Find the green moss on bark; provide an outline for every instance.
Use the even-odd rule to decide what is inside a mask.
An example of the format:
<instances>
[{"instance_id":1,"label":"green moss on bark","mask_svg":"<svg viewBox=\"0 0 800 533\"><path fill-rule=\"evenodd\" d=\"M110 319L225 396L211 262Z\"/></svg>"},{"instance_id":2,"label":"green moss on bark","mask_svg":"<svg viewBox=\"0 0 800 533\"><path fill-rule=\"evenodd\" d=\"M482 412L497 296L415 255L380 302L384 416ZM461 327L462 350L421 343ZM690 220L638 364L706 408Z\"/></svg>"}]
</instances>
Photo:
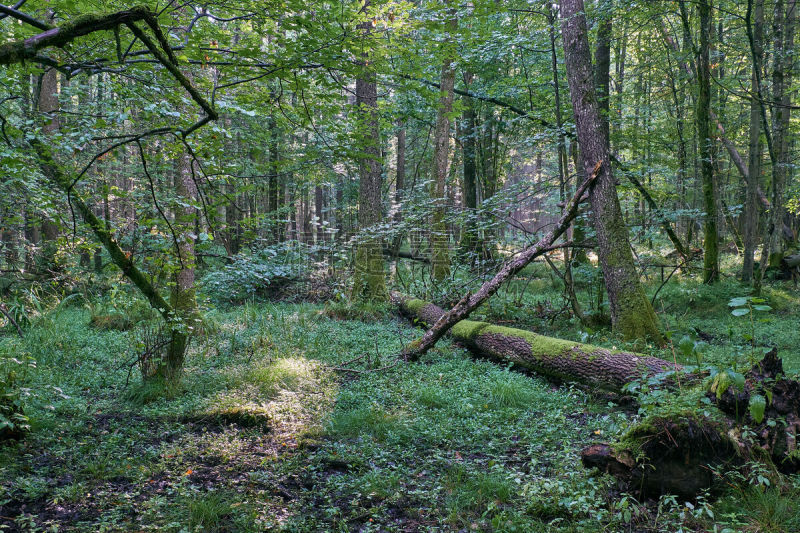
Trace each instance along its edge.
<instances>
[{"instance_id":1,"label":"green moss on bark","mask_svg":"<svg viewBox=\"0 0 800 533\"><path fill-rule=\"evenodd\" d=\"M596 351L600 349L593 346L582 344L572 341L544 336L528 331L489 324L485 322L464 320L454 325L450 333L455 339L468 342L474 342L480 335L499 335L524 341L530 349L532 356L536 358L551 358L567 354L574 348L579 346L584 350Z\"/></svg>"}]
</instances>

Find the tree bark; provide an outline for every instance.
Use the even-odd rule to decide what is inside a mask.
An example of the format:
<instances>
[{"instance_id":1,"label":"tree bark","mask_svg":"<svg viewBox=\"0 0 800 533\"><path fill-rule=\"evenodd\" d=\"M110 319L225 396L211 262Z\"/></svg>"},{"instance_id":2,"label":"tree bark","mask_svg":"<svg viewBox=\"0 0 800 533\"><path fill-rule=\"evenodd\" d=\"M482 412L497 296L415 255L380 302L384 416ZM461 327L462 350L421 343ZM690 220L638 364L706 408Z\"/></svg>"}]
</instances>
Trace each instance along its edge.
<instances>
[{"instance_id":1,"label":"tree bark","mask_svg":"<svg viewBox=\"0 0 800 533\"><path fill-rule=\"evenodd\" d=\"M597 94L598 109L602 118L601 125L604 129L604 135L608 143L607 149L610 153L610 132L609 121L610 99L610 68L611 62L610 58L612 31L612 19L610 13L603 13L601 19L598 23L595 54L595 70L594 75ZM607 0L601 3L601 8L609 8Z\"/></svg>"},{"instance_id":2,"label":"tree bark","mask_svg":"<svg viewBox=\"0 0 800 533\"><path fill-rule=\"evenodd\" d=\"M694 409L672 414L667 417L650 417L630 428L616 445L596 444L582 450L582 461L586 467L596 467L617 477L625 487L644 497L655 496L666 493L692 497L718 483L727 483L727 478L714 475L715 467L730 470L748 466L748 462L759 462L766 465L767 472L797 473L800 463L795 453L800 427L800 381L786 378L781 361L773 350L745 374L743 388L732 384L721 393L708 392L707 397L718 410L715 416L701 416ZM761 417L755 419L749 406L758 397L764 407ZM746 426L751 437L742 437L742 426Z\"/></svg>"},{"instance_id":3,"label":"tree bark","mask_svg":"<svg viewBox=\"0 0 800 533\"><path fill-rule=\"evenodd\" d=\"M642 497L656 497L662 494L674 494L690 498L713 486L717 477L713 475L713 467L732 469L744 466L750 461L758 461L785 473L797 472L800 462L794 454L800 428L800 382L785 378L781 362L772 351L747 373L744 388L732 385L720 394L709 391L710 409L718 409L715 415L707 416L690 409L665 416L651 416L630 427L615 445L603 443L588 446L581 453L583 465L589 468L598 468L618 478L622 489ZM625 384L639 379L646 380L664 372L681 371L682 366L669 361L637 353L616 351L576 342L544 336L528 331L466 320L456 323L449 333L453 339L473 351L559 381L576 382L596 390L621 393ZM426 327L441 320L445 312L434 304L397 294L395 300L403 314ZM755 420L747 405L756 396L771 398L761 420ZM692 387L704 382L689 375L683 379L683 388ZM754 440L741 439L741 427L746 423ZM675 387L674 377L657 378L664 387Z\"/></svg>"},{"instance_id":4,"label":"tree bark","mask_svg":"<svg viewBox=\"0 0 800 533\"><path fill-rule=\"evenodd\" d=\"M453 107L454 93L455 70L452 64L454 53L453 44L449 41L457 23L455 13L451 11L446 25L447 29L443 46L444 56L442 61L441 74L440 92L434 138L434 150L433 155L434 161L435 185L433 197L436 203L431 222L432 273L434 281L442 281L450 274L449 235L444 219L447 207L446 188L448 173L448 164L450 156L450 116Z\"/></svg>"},{"instance_id":5,"label":"tree bark","mask_svg":"<svg viewBox=\"0 0 800 533\"><path fill-rule=\"evenodd\" d=\"M585 175L591 175L596 165L601 165L596 184L590 191L593 221L598 242L598 251L610 304L612 323L615 330L624 337L631 339L647 338L663 343L655 313L641 286L633 261L627 229L623 220L609 156L607 131L599 112L595 94L583 0L561 0L560 4L567 73Z\"/></svg>"},{"instance_id":6,"label":"tree bark","mask_svg":"<svg viewBox=\"0 0 800 533\"><path fill-rule=\"evenodd\" d=\"M772 148L770 152L772 165L772 202L760 262L760 271L755 284L756 292L760 292L761 282L768 266L779 266L782 244L781 239L785 211L784 198L788 168L790 164L789 133L791 83L793 66L794 31L796 19L796 0L777 0L774 7L773 26L774 37L772 95ZM765 114L762 107L762 121Z\"/></svg>"},{"instance_id":7,"label":"tree bark","mask_svg":"<svg viewBox=\"0 0 800 533\"><path fill-rule=\"evenodd\" d=\"M193 160L188 152L184 151L178 158L173 185L180 202L174 209L175 215L173 226L177 240L175 252L178 260L178 266L174 276L170 298L176 321L170 332L170 342L167 348L166 358L154 367L154 374L145 378L154 378L174 382L179 380L182 370L186 351L194 325L192 321L197 312L195 292L195 270L196 258L195 254L196 224L198 215L195 203L198 193L192 174Z\"/></svg>"},{"instance_id":8,"label":"tree bark","mask_svg":"<svg viewBox=\"0 0 800 533\"><path fill-rule=\"evenodd\" d=\"M751 93L755 96L751 99L750 108L748 161L746 188L746 196L744 210L744 254L741 278L743 282L749 282L753 278L755 249L757 245L759 216L758 199L759 183L761 171L761 124L759 103L755 97L759 92L759 77L758 70L762 62L763 50L763 0L755 0L755 21L753 27L753 53L754 53L751 77ZM750 17L750 12L753 8L753 0L748 0L748 22Z\"/></svg>"},{"instance_id":9,"label":"tree bark","mask_svg":"<svg viewBox=\"0 0 800 533\"><path fill-rule=\"evenodd\" d=\"M60 127L59 112L59 101L58 72L51 68L42 75L38 99L39 112L45 116L42 131L46 136L51 136L58 132ZM43 213L41 225L42 255L43 259L42 264L48 269L54 266L57 249L58 227L47 215Z\"/></svg>"},{"instance_id":10,"label":"tree bark","mask_svg":"<svg viewBox=\"0 0 800 533\"><path fill-rule=\"evenodd\" d=\"M284 228L282 215L280 211L281 206L280 195L281 189L279 181L280 177L279 166L280 133L274 116L268 117L268 130L269 134L268 141L268 173L267 196L267 214L269 218L269 224L271 235L271 240L276 243L281 241Z\"/></svg>"},{"instance_id":11,"label":"tree bark","mask_svg":"<svg viewBox=\"0 0 800 533\"><path fill-rule=\"evenodd\" d=\"M697 101L696 122L700 160L704 216L704 283L716 283L719 279L719 267L717 213L717 201L718 193L714 179L714 173L712 157L712 145L713 141L710 114L710 101L711 97L710 82L711 77L709 55L711 27L711 6L709 0L700 0L698 4L698 10L700 21L700 40L697 56L698 97Z\"/></svg>"},{"instance_id":12,"label":"tree bark","mask_svg":"<svg viewBox=\"0 0 800 533\"><path fill-rule=\"evenodd\" d=\"M395 212L393 221L396 226L399 226L403 218L403 211L402 206L406 177L406 130L405 121L398 122L398 130L396 134L396 171L394 205ZM398 230L393 239L391 250L391 256L397 257L399 254L404 235Z\"/></svg>"},{"instance_id":13,"label":"tree bark","mask_svg":"<svg viewBox=\"0 0 800 533\"><path fill-rule=\"evenodd\" d=\"M369 55L365 54L361 59L361 72L356 81L356 104L358 119L358 141L362 154L359 159L359 168L360 174L359 189L358 223L362 232L381 221L382 216L381 193L382 178L381 167L381 154L376 74L371 64ZM354 282L352 296L355 301L385 300L388 296L385 284L384 262L380 237L362 235L356 247ZM363 35L365 48L369 48L371 36L371 20L359 25ZM362 13L368 13L371 2L366 0L362 9Z\"/></svg>"},{"instance_id":14,"label":"tree bark","mask_svg":"<svg viewBox=\"0 0 800 533\"><path fill-rule=\"evenodd\" d=\"M476 138L476 118L474 105L472 99L466 98L463 103L464 107L462 114L461 142L463 149L463 202L467 218L461 239L460 246L462 252L469 255L479 253L481 247L476 226L477 192ZM475 76L470 72L465 72L464 77L464 84L468 91Z\"/></svg>"}]
</instances>

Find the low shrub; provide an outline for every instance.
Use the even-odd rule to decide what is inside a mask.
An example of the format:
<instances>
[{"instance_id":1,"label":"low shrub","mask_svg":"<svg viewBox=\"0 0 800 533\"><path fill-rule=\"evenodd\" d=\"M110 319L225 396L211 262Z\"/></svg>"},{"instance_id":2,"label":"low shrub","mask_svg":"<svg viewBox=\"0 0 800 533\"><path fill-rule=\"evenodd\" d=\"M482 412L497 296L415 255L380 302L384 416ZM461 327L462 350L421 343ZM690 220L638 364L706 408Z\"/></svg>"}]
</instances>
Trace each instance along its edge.
<instances>
[{"instance_id":1,"label":"low shrub","mask_svg":"<svg viewBox=\"0 0 800 533\"><path fill-rule=\"evenodd\" d=\"M0 442L8 440L22 438L30 428L29 420L24 411L24 403L30 395L30 389L25 386L27 381L29 371L36 367L35 362L28 354L7 354L0 350Z\"/></svg>"},{"instance_id":2,"label":"low shrub","mask_svg":"<svg viewBox=\"0 0 800 533\"><path fill-rule=\"evenodd\" d=\"M232 262L220 269L209 272L201 279L201 284L206 294L219 302L234 303L260 296L265 296L279 288L301 277L307 270L310 259L305 245L292 241L266 247L250 255L237 255Z\"/></svg>"}]
</instances>

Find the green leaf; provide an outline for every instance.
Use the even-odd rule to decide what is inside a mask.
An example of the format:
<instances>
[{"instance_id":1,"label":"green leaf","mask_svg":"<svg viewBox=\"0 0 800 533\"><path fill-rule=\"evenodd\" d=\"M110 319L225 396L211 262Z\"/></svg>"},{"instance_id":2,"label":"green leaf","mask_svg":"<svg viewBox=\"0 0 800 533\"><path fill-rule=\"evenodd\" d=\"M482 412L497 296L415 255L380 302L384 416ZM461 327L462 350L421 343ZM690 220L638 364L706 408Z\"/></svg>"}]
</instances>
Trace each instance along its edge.
<instances>
[{"instance_id":1,"label":"green leaf","mask_svg":"<svg viewBox=\"0 0 800 533\"><path fill-rule=\"evenodd\" d=\"M759 311L770 311L772 308L770 306L766 305L754 305L753 308L754 310Z\"/></svg>"},{"instance_id":2,"label":"green leaf","mask_svg":"<svg viewBox=\"0 0 800 533\"><path fill-rule=\"evenodd\" d=\"M745 378L743 374L736 372L732 370L728 370L726 373L730 375L731 380L734 385L739 391L743 391L745 386Z\"/></svg>"},{"instance_id":3,"label":"green leaf","mask_svg":"<svg viewBox=\"0 0 800 533\"><path fill-rule=\"evenodd\" d=\"M712 392L715 392L717 399L720 399L721 397L729 387L731 383L731 379L727 372L721 372L716 377L712 386Z\"/></svg>"},{"instance_id":4,"label":"green leaf","mask_svg":"<svg viewBox=\"0 0 800 533\"><path fill-rule=\"evenodd\" d=\"M747 314L751 311L747 308L737 308L733 310L732 309L731 314L734 316L742 316Z\"/></svg>"},{"instance_id":5,"label":"green leaf","mask_svg":"<svg viewBox=\"0 0 800 533\"><path fill-rule=\"evenodd\" d=\"M756 423L761 423L764 417L765 409L766 405L766 401L764 397L758 394L754 394L750 399L749 406L749 410L750 414Z\"/></svg>"},{"instance_id":6,"label":"green leaf","mask_svg":"<svg viewBox=\"0 0 800 533\"><path fill-rule=\"evenodd\" d=\"M749 299L748 297L737 297L731 299L728 304L729 307L738 307L743 306L747 304Z\"/></svg>"},{"instance_id":7,"label":"green leaf","mask_svg":"<svg viewBox=\"0 0 800 533\"><path fill-rule=\"evenodd\" d=\"M690 356L694 349L694 342L687 334L681 338L678 345L679 349L684 356Z\"/></svg>"}]
</instances>

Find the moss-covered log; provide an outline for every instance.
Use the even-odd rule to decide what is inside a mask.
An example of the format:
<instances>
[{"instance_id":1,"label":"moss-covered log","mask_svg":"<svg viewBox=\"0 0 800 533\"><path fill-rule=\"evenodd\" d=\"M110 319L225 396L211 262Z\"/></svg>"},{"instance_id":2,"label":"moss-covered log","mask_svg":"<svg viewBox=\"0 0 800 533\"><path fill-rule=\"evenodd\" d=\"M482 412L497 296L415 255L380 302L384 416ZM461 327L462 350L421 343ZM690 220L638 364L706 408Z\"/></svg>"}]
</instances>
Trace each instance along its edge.
<instances>
[{"instance_id":1,"label":"moss-covered log","mask_svg":"<svg viewBox=\"0 0 800 533\"><path fill-rule=\"evenodd\" d=\"M462 320L450 329L449 334L457 341L485 355L508 361L546 376L562 380L578 382L586 385L616 392L620 392L623 385L640 377L677 369L675 364L662 359L629 352L611 350L582 343L549 337L523 330L493 325L485 322ZM434 304L413 298L396 295L396 300L404 314L427 327L435 323L446 312Z\"/></svg>"},{"instance_id":2,"label":"moss-covered log","mask_svg":"<svg viewBox=\"0 0 800 533\"><path fill-rule=\"evenodd\" d=\"M651 416L635 424L615 443L598 443L583 449L582 464L611 474L617 478L622 489L643 496L655 496L665 493L691 497L723 480L715 472L745 468L753 461L761 462L774 472L795 473L800 471L800 382L786 377L776 351L771 351L745 375L744 385L738 388L721 373L712 379L707 373L701 376L709 379L683 379L682 403L691 398L696 407L685 407L665 415ZM548 377L581 383L597 389L620 392L624 384L642 377L681 367L668 361L635 353L616 351L577 342L543 336L523 330L464 320L456 324L450 331L452 338L476 352L510 362ZM445 311L432 303L404 296L393 295L402 312L425 327L439 319ZM705 396L711 402L701 403ZM710 385L713 392L703 390Z\"/></svg>"}]
</instances>

